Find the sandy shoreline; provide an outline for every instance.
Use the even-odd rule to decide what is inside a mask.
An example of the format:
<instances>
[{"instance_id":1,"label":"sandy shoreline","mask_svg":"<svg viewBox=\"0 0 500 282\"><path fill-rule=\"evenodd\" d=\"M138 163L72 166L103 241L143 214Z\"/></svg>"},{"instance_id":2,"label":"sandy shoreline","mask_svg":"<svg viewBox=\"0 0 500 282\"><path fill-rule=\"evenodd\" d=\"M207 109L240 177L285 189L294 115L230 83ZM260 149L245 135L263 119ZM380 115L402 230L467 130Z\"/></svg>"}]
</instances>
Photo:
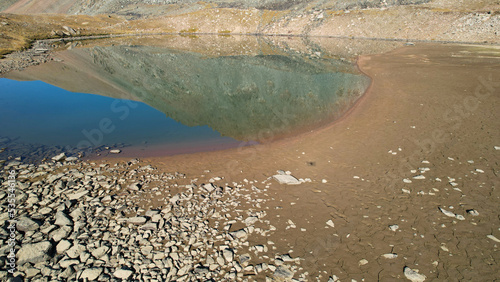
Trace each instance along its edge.
<instances>
[{"instance_id":1,"label":"sandy shoreline","mask_svg":"<svg viewBox=\"0 0 500 282\"><path fill-rule=\"evenodd\" d=\"M249 189L240 191L244 196L255 187L266 192L257 196L263 200L262 205L241 201L233 210L266 212L266 220L277 229L264 236L248 236L250 246L262 245L270 247L267 251L257 254L252 263L278 264L276 256L287 254L299 260L293 262L294 278L309 281L348 280L365 281L405 279L404 267L418 270L428 280L474 280L480 275L484 281L495 280L499 271L500 245L486 235L500 238L498 174L500 151L494 146L500 146L499 92L500 86L498 49L469 46L419 44L400 48L385 54L361 56L358 62L360 69L373 79L368 91L345 116L332 124L317 130L267 144L220 151L142 159L144 165L150 164L161 172L185 174L185 178L173 180L178 185L210 183L223 187L237 184ZM290 171L295 177L312 180L298 185L281 185L270 178L278 170ZM117 157L94 161L98 164L127 163L130 159ZM258 280L273 276L271 270L243 278ZM231 232L243 227L239 223L229 228ZM159 202L149 208L158 208Z\"/></svg>"}]
</instances>

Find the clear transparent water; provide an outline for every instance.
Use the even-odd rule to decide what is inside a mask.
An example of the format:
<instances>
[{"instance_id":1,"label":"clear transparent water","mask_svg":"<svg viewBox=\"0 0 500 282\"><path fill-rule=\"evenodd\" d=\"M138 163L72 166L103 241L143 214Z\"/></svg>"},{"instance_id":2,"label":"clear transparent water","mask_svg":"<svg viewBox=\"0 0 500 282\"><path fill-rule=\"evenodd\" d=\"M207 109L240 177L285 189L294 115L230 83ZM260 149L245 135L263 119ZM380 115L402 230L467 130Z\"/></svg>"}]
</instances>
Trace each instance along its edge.
<instances>
[{"instance_id":1,"label":"clear transparent water","mask_svg":"<svg viewBox=\"0 0 500 282\"><path fill-rule=\"evenodd\" d=\"M291 54L262 54L211 56L198 52L183 51L159 46L133 45L117 45L75 49L58 53L56 61L9 74L0 80L0 146L11 144L41 144L75 151L109 147L140 147L146 151L149 147L163 147L166 154L180 153L235 146L244 142L265 142L298 133L332 121L343 113L363 94L369 83L369 79L358 72L353 64L338 60Z\"/></svg>"}]
</instances>

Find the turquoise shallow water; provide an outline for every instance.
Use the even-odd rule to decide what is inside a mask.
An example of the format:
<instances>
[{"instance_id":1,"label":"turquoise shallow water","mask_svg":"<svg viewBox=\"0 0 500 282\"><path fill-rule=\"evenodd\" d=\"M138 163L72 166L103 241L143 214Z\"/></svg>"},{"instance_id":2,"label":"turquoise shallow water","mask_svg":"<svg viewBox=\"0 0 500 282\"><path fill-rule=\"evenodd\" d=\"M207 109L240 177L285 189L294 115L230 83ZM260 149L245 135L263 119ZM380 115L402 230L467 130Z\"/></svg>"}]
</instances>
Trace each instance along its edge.
<instances>
[{"instance_id":1,"label":"turquoise shallow water","mask_svg":"<svg viewBox=\"0 0 500 282\"><path fill-rule=\"evenodd\" d=\"M168 117L163 113L145 103L96 95L70 92L40 81L17 81L1 78L0 83L0 137L11 139L18 143L79 147L83 149L89 147L111 146L122 143L131 146L143 146L149 144L160 144L169 145L190 143L194 146L198 146L201 140L217 144L239 144L236 140L229 137L225 137L207 126L187 126Z\"/></svg>"}]
</instances>

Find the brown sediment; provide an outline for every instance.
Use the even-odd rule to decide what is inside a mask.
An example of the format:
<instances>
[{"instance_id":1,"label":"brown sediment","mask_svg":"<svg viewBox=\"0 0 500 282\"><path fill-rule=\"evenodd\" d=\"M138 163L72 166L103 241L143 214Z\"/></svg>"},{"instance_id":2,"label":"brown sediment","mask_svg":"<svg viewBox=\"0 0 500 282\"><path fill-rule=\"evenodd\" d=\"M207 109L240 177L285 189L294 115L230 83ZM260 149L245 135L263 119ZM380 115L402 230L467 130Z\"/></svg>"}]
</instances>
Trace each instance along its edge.
<instances>
[{"instance_id":1,"label":"brown sediment","mask_svg":"<svg viewBox=\"0 0 500 282\"><path fill-rule=\"evenodd\" d=\"M453 45L423 45L406 47L381 55L361 56L358 62L361 70L373 79L368 91L347 114L333 124L299 136L267 144L220 151L145 159L165 171L182 171L188 178L198 178L200 183L214 176L224 177L223 183L257 180L254 185L258 187L279 169L288 170L298 178L311 178L312 182L294 186L280 185L272 181L268 193L267 218L278 229L268 237L256 240L253 244L274 241L276 249L273 253L287 253L293 249L292 257L302 257L301 266L311 279L327 280L330 275L337 275L340 279L373 280L404 279L404 266L417 269L430 280L462 279L471 281L479 274L486 280L495 279L499 269L496 261L500 260L499 246L485 235L500 237L498 174L500 153L495 148L500 140L499 97L498 49ZM465 220L449 217L440 212L441 207L463 216ZM381 256L388 253L396 253L398 258L388 259ZM285 229L290 218L298 228ZM336 227L326 229L326 222L331 219ZM478 210L479 216L467 214L470 209ZM399 225L398 231L390 231L389 225ZM412 178L421 174L425 179ZM365 258L368 264L359 264ZM406 184L403 179L413 181Z\"/></svg>"}]
</instances>

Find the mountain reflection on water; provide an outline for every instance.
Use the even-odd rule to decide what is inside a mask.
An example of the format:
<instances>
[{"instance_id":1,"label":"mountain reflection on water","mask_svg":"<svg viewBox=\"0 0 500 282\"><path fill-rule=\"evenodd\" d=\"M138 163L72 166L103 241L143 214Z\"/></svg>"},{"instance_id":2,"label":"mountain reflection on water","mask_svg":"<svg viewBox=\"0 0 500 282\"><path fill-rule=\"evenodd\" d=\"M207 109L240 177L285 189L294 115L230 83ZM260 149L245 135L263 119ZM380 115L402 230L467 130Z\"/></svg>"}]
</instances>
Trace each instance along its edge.
<instances>
[{"instance_id":1,"label":"mountain reflection on water","mask_svg":"<svg viewBox=\"0 0 500 282\"><path fill-rule=\"evenodd\" d=\"M21 72L11 73L7 77L19 80L41 80L56 86L75 92L96 94L114 98L135 100L147 104L186 126L208 126L222 135L241 141L254 141L261 142L298 133L332 121L344 113L364 92L369 84L369 78L361 74L353 64L342 60L290 53L270 54L259 52L249 55L231 55L217 56L159 46L120 45L116 46L97 46L89 48L77 48L56 54L56 60ZM148 142L157 143L152 136Z\"/></svg>"}]
</instances>

